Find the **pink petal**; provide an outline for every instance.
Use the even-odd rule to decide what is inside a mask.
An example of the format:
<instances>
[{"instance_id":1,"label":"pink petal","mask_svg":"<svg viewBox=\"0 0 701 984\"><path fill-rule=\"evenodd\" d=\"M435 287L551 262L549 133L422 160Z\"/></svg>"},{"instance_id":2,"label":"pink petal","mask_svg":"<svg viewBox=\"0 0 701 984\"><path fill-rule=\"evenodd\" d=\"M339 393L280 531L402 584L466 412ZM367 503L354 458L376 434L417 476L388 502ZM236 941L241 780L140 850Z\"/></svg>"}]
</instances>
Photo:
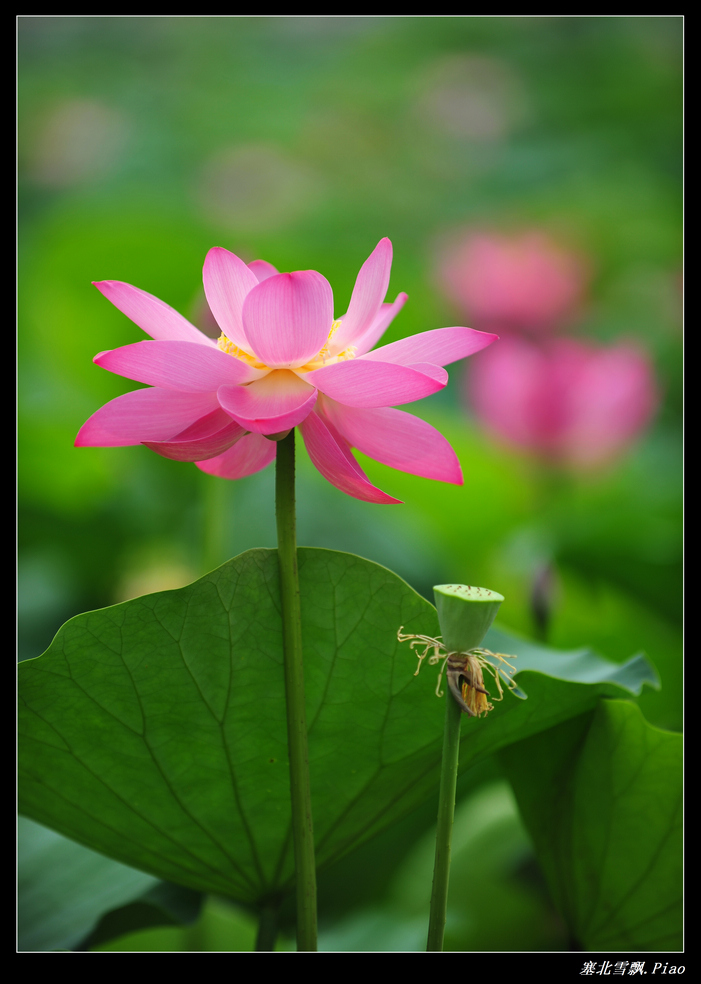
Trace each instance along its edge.
<instances>
[{"instance_id":1,"label":"pink petal","mask_svg":"<svg viewBox=\"0 0 701 984\"><path fill-rule=\"evenodd\" d=\"M436 381L442 387L446 386L449 378L446 370L440 366L427 363L412 363L409 367L430 377Z\"/></svg>"},{"instance_id":2,"label":"pink petal","mask_svg":"<svg viewBox=\"0 0 701 984\"><path fill-rule=\"evenodd\" d=\"M257 370L218 349L181 341L143 341L98 354L93 361L109 371L150 385L169 389L196 392L214 392L222 385L235 385L248 382L261 377L265 371Z\"/></svg>"},{"instance_id":3,"label":"pink petal","mask_svg":"<svg viewBox=\"0 0 701 984\"><path fill-rule=\"evenodd\" d=\"M150 449L163 456L174 460L196 462L219 456L247 433L240 425L231 420L223 410L217 409L206 417L200 419L176 437L172 442L142 442Z\"/></svg>"},{"instance_id":4,"label":"pink petal","mask_svg":"<svg viewBox=\"0 0 701 984\"><path fill-rule=\"evenodd\" d=\"M317 398L316 390L290 370L274 370L260 380L244 386L222 386L217 393L220 404L229 415L249 431L260 434L274 434L295 426L310 412Z\"/></svg>"},{"instance_id":5,"label":"pink petal","mask_svg":"<svg viewBox=\"0 0 701 984\"><path fill-rule=\"evenodd\" d=\"M400 293L392 304L383 304L378 314L370 327L355 343L357 350L356 354L360 356L370 351L379 340L395 317L403 307L409 297L406 293ZM330 354L338 354L334 346Z\"/></svg>"},{"instance_id":6,"label":"pink petal","mask_svg":"<svg viewBox=\"0 0 701 984\"><path fill-rule=\"evenodd\" d=\"M260 260L255 260L248 264L248 268L253 272L259 283L271 276L277 275L279 271L271 264L266 261Z\"/></svg>"},{"instance_id":7,"label":"pink petal","mask_svg":"<svg viewBox=\"0 0 701 984\"><path fill-rule=\"evenodd\" d=\"M224 248L216 247L208 251L203 270L203 280L205 292L209 306L216 321L223 333L236 345L248 351L248 345L242 322L242 310L245 298L258 282L256 276L239 257Z\"/></svg>"},{"instance_id":8,"label":"pink petal","mask_svg":"<svg viewBox=\"0 0 701 984\"><path fill-rule=\"evenodd\" d=\"M442 366L467 357L480 351L498 339L498 335L478 331L463 327L449 327L428 331L390 343L362 356L363 360L374 360L405 365L421 362L425 362Z\"/></svg>"},{"instance_id":9,"label":"pink petal","mask_svg":"<svg viewBox=\"0 0 701 984\"><path fill-rule=\"evenodd\" d=\"M402 411L391 408L371 409L349 408L322 396L321 405L323 412L349 444L370 457L399 470L429 478L461 485L463 480L459 461L448 441L433 427L421 419Z\"/></svg>"},{"instance_id":10,"label":"pink petal","mask_svg":"<svg viewBox=\"0 0 701 984\"><path fill-rule=\"evenodd\" d=\"M75 446L126 446L149 442L168 442L198 420L219 407L215 393L184 393L179 391L151 388L134 391L118 397L102 407L83 425L75 441Z\"/></svg>"},{"instance_id":11,"label":"pink petal","mask_svg":"<svg viewBox=\"0 0 701 984\"><path fill-rule=\"evenodd\" d=\"M344 361L307 373L304 378L334 400L349 406L360 407L378 407L406 403L429 396L445 386L445 382L410 367L386 362L366 361L367 357Z\"/></svg>"},{"instance_id":12,"label":"pink petal","mask_svg":"<svg viewBox=\"0 0 701 984\"><path fill-rule=\"evenodd\" d=\"M333 295L329 283L318 273L311 270L272 276L258 284L246 297L243 310L243 322L247 340L246 350L252 350L261 361L272 368L287 368L301 366L317 355L327 340L333 321Z\"/></svg>"},{"instance_id":13,"label":"pink petal","mask_svg":"<svg viewBox=\"0 0 701 984\"><path fill-rule=\"evenodd\" d=\"M237 479L245 477L261 470L271 463L276 456L277 444L258 434L250 434L243 437L227 451L217 457L204 461L197 462L197 467L206 473L226 479Z\"/></svg>"},{"instance_id":14,"label":"pink petal","mask_svg":"<svg viewBox=\"0 0 701 984\"><path fill-rule=\"evenodd\" d=\"M311 412L300 425L306 448L314 465L327 480L336 487L347 494L364 501L387 504L391 503L396 504L401 502L386 494L372 485L351 454L345 441L334 433L333 425L325 423L317 412Z\"/></svg>"},{"instance_id":15,"label":"pink petal","mask_svg":"<svg viewBox=\"0 0 701 984\"><path fill-rule=\"evenodd\" d=\"M226 427L232 425L231 418L219 406L217 409L196 421L174 437L172 441L176 442L206 439L218 433ZM234 428L238 426L233 424Z\"/></svg>"},{"instance_id":16,"label":"pink petal","mask_svg":"<svg viewBox=\"0 0 701 984\"><path fill-rule=\"evenodd\" d=\"M215 342L207 337L175 310L154 296L129 284L117 281L94 282L98 290L121 311L154 339L163 340L177 340L193 342L205 346L214 346Z\"/></svg>"},{"instance_id":17,"label":"pink petal","mask_svg":"<svg viewBox=\"0 0 701 984\"><path fill-rule=\"evenodd\" d=\"M359 271L348 309L334 338L333 351L339 352L351 344L355 344L372 325L378 314L388 289L392 260L392 246L389 238L384 238L379 243Z\"/></svg>"}]
</instances>

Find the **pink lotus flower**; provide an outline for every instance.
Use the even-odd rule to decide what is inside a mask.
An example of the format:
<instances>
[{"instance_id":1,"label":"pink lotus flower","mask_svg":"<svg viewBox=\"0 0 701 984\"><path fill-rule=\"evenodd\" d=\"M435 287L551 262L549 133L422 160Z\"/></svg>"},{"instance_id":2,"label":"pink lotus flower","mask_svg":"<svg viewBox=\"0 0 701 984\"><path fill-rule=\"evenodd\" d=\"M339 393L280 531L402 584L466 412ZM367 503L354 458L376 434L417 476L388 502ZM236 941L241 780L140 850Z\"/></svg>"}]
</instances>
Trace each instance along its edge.
<instances>
[{"instance_id":1,"label":"pink lotus flower","mask_svg":"<svg viewBox=\"0 0 701 984\"><path fill-rule=\"evenodd\" d=\"M469 396L478 416L488 429L511 444L526 449L551 462L575 469L593 468L610 462L635 438L650 421L659 402L652 367L647 356L634 345L620 344L611 348L592 347L570 339L555 340L538 346L519 338L504 340L475 364L469 379Z\"/></svg>"},{"instance_id":2,"label":"pink lotus flower","mask_svg":"<svg viewBox=\"0 0 701 984\"><path fill-rule=\"evenodd\" d=\"M587 271L581 259L561 247L538 230L510 237L489 233L470 233L454 244L439 264L438 276L441 286L452 300L469 314L472 322L482 328L501 331L528 330L549 330L570 319L579 307L587 279Z\"/></svg>"},{"instance_id":3,"label":"pink lotus flower","mask_svg":"<svg viewBox=\"0 0 701 984\"><path fill-rule=\"evenodd\" d=\"M93 360L105 369L152 386L122 395L99 409L80 429L76 446L119 446L143 444L165 457L194 462L204 471L224 478L238 479L266 467L276 456L276 437L299 425L311 460L324 477L347 494L371 502L398 502L371 484L350 452L351 447L399 470L461 485L461 468L449 443L428 423L392 407L426 397L447 385L444 365L470 355L490 344L497 337L460 326L433 330L371 350L407 299L401 293L392 304L383 303L389 280L392 255L391 241L383 238L360 270L346 316L334 321L332 289L324 277L313 270L282 274L263 260L248 265L224 248L212 248L206 257L203 274L206 298L223 335L212 341L161 300L124 282L104 281L95 285L109 300L153 338L100 354Z\"/></svg>"}]
</instances>

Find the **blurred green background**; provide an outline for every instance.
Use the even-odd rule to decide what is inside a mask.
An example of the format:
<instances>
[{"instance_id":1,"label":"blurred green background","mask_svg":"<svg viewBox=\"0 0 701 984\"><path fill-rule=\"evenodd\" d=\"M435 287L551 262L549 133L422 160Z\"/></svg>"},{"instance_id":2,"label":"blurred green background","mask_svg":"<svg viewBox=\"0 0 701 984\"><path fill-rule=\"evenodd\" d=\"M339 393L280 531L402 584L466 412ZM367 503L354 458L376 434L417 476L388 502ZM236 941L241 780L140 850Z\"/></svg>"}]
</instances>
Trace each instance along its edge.
<instances>
[{"instance_id":1,"label":"blurred green background","mask_svg":"<svg viewBox=\"0 0 701 984\"><path fill-rule=\"evenodd\" d=\"M441 245L459 228L540 229L586 256L591 272L586 307L567 334L601 343L634 338L653 358L663 401L652 425L607 469L579 475L560 473L487 438L463 401L465 364L452 365L447 390L407 409L433 423L451 442L464 466L465 486L446 486L361 460L371 480L406 505L378 506L351 499L330 485L299 455L298 542L355 552L392 568L430 600L433 583L458 582L488 586L506 595L500 623L528 635L537 630L531 598L537 577L547 571L548 643L568 649L588 643L616 661L644 649L660 674L663 688L638 700L648 720L663 728L681 730L681 409L681 233L682 19L678 17L19 17L19 657L39 656L67 617L151 591L183 585L246 548L275 545L273 468L231 484L140 448L73 448L74 435L91 412L135 385L91 364L95 354L145 337L90 285L101 279L125 280L163 299L202 327L206 322L200 269L210 246L225 246L247 260L263 257L282 270L317 269L334 288L337 317L345 310L358 269L382 236L391 237L395 255L389 297L405 289L410 298L385 340L468 321L440 291L436 270ZM517 825L512 809L499 800L503 823Z\"/></svg>"}]
</instances>

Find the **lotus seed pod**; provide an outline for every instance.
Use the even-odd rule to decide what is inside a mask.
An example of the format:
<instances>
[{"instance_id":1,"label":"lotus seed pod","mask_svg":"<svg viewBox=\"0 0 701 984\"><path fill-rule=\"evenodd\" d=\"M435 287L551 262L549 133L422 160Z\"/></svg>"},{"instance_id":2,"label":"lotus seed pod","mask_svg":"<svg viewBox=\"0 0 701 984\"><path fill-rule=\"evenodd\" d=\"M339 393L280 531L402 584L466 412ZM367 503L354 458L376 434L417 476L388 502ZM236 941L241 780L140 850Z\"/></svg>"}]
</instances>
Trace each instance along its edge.
<instances>
[{"instance_id":1,"label":"lotus seed pod","mask_svg":"<svg viewBox=\"0 0 701 984\"><path fill-rule=\"evenodd\" d=\"M495 617L504 597L495 591L473 586L448 584L434 586L434 595L444 647L450 652L466 652L480 646Z\"/></svg>"}]
</instances>

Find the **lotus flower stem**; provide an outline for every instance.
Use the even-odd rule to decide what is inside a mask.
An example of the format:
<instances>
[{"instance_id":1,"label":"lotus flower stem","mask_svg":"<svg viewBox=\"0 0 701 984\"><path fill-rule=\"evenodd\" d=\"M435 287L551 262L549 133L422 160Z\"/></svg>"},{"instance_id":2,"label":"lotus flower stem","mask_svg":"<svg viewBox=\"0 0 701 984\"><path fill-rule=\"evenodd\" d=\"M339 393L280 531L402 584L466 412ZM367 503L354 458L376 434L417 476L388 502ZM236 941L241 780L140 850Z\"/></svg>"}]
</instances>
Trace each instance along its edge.
<instances>
[{"instance_id":1,"label":"lotus flower stem","mask_svg":"<svg viewBox=\"0 0 701 984\"><path fill-rule=\"evenodd\" d=\"M454 815L462 711L457 702L448 694L446 698L446 708L439 799L433 884L431 899L427 947L427 951L442 951L445 926L450 866L451 843Z\"/></svg>"},{"instance_id":2,"label":"lotus flower stem","mask_svg":"<svg viewBox=\"0 0 701 984\"><path fill-rule=\"evenodd\" d=\"M440 659L439 650L444 650L449 689L447 694L438 810L434 872L430 909L427 951L442 951L446 918L452 833L453 828L462 712L478 718L493 708L487 700L482 673L483 666L489 666L483 658L487 654L504 664L508 658L479 648L504 599L502 595L484 588L462 585L434 585L434 595L443 642L423 636L423 641L433 644L434 659ZM494 673L495 682L501 694L498 663Z\"/></svg>"},{"instance_id":3,"label":"lotus flower stem","mask_svg":"<svg viewBox=\"0 0 701 984\"><path fill-rule=\"evenodd\" d=\"M260 911L257 937L255 947L256 952L269 952L275 950L275 945L278 933L278 905L269 904L264 906Z\"/></svg>"},{"instance_id":4,"label":"lotus flower stem","mask_svg":"<svg viewBox=\"0 0 701 984\"><path fill-rule=\"evenodd\" d=\"M287 436L277 442L276 471L276 511L282 608L284 656L290 774L292 823L297 895L297 951L317 951L316 879L303 673L300 593L297 562L295 504L295 433L293 428Z\"/></svg>"},{"instance_id":5,"label":"lotus flower stem","mask_svg":"<svg viewBox=\"0 0 701 984\"><path fill-rule=\"evenodd\" d=\"M201 561L201 571L205 573L213 570L228 559L228 555L223 555L222 545L226 543L229 533L227 518L231 512L232 500L232 489L224 482L206 481L203 490L203 527Z\"/></svg>"}]
</instances>

